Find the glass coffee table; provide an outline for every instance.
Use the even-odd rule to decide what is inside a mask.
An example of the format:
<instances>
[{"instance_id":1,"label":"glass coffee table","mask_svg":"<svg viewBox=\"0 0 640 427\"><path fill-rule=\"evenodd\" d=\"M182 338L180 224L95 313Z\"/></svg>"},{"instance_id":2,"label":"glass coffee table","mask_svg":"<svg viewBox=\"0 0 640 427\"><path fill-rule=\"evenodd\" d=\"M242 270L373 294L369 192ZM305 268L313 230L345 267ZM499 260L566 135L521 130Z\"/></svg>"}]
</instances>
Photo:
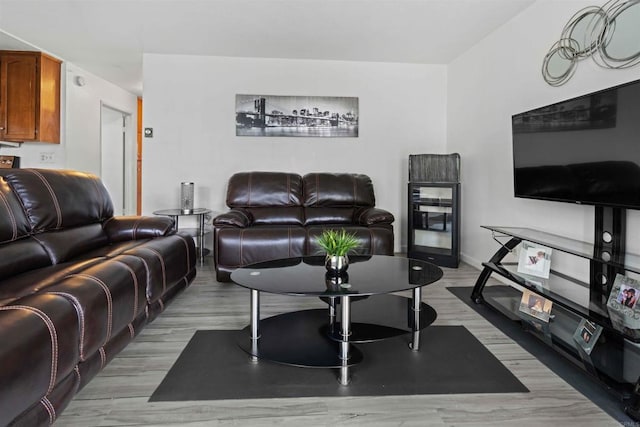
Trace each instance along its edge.
<instances>
[{"instance_id":1,"label":"glass coffee table","mask_svg":"<svg viewBox=\"0 0 640 427\"><path fill-rule=\"evenodd\" d=\"M392 256L373 255L369 256L350 256L348 270L344 276L330 276L324 265L324 257L302 257L268 261L239 268L231 274L232 281L251 291L251 323L242 331L239 345L255 361L262 359L295 366L333 368L339 369L339 382L346 386L350 380L349 368L362 360L363 356L358 344L389 338L405 334L411 334L409 346L414 352L420 349L420 331L433 322L437 316L434 309L422 302L422 287L438 281L444 275L440 268L426 261ZM300 297L318 297L327 303L328 309L300 310L260 319L260 292ZM412 289L412 298L389 294Z\"/></svg>"}]
</instances>

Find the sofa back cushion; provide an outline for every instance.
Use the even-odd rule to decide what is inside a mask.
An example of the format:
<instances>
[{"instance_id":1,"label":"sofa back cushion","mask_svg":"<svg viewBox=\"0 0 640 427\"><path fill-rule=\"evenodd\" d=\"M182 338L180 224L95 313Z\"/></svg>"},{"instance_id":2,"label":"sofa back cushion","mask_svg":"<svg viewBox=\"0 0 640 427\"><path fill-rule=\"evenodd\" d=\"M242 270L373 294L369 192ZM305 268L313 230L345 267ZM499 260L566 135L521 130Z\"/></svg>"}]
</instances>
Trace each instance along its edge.
<instances>
[{"instance_id":1,"label":"sofa back cushion","mask_svg":"<svg viewBox=\"0 0 640 427\"><path fill-rule=\"evenodd\" d=\"M101 222L113 216L113 206L108 192L98 177L91 174L67 170L35 169L10 169L2 173L6 181L19 198L24 208L32 229L36 233L46 231L59 230L84 225Z\"/></svg>"},{"instance_id":2,"label":"sofa back cushion","mask_svg":"<svg viewBox=\"0 0 640 427\"><path fill-rule=\"evenodd\" d=\"M229 179L226 204L231 208L286 207L298 207L302 205L302 180L300 176L292 173L274 172L242 172L235 174Z\"/></svg>"},{"instance_id":3,"label":"sofa back cushion","mask_svg":"<svg viewBox=\"0 0 640 427\"><path fill-rule=\"evenodd\" d=\"M372 181L367 175L359 174L333 173L311 173L303 176L304 198L303 203L305 208L326 207L371 207L375 205L375 199Z\"/></svg>"},{"instance_id":4,"label":"sofa back cushion","mask_svg":"<svg viewBox=\"0 0 640 427\"><path fill-rule=\"evenodd\" d=\"M29 236L31 228L20 202L4 179L0 176L0 280L19 274L31 269L43 267L51 264L49 257L41 245Z\"/></svg>"}]
</instances>

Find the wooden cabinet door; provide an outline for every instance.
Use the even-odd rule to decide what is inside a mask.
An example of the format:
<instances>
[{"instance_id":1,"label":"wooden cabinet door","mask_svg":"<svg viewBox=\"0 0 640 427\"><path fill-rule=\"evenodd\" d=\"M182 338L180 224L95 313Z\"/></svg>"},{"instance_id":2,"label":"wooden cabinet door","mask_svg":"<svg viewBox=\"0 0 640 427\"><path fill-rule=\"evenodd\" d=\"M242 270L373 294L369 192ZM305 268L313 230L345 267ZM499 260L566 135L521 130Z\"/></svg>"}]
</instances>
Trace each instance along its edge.
<instances>
[{"instance_id":1,"label":"wooden cabinet door","mask_svg":"<svg viewBox=\"0 0 640 427\"><path fill-rule=\"evenodd\" d=\"M37 99L36 95L38 91L37 78L37 55L23 55L5 53L0 58L0 74L2 74L2 109L0 119L2 129L0 135L1 139L23 141L36 140L36 133L37 121L36 117Z\"/></svg>"}]
</instances>

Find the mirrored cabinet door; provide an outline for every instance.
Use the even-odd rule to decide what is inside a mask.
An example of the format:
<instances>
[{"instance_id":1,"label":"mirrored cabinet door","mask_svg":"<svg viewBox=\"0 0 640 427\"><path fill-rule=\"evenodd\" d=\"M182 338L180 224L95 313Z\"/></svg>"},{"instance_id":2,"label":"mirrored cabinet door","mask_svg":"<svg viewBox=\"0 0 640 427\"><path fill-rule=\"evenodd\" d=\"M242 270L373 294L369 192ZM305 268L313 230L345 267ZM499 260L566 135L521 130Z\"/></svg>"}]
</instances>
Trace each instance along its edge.
<instances>
[{"instance_id":1,"label":"mirrored cabinet door","mask_svg":"<svg viewBox=\"0 0 640 427\"><path fill-rule=\"evenodd\" d=\"M457 267L458 263L458 226L459 222L458 205L458 183L409 183L409 229L408 235L409 239L408 256L431 261L439 265Z\"/></svg>"}]
</instances>

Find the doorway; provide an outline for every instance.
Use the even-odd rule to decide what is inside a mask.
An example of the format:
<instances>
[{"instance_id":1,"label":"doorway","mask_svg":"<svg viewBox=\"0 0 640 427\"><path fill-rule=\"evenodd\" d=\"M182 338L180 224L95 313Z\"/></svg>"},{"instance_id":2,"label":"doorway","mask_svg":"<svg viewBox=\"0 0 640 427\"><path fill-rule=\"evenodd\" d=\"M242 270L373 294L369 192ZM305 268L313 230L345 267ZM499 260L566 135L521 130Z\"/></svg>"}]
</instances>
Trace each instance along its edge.
<instances>
[{"instance_id":1,"label":"doorway","mask_svg":"<svg viewBox=\"0 0 640 427\"><path fill-rule=\"evenodd\" d=\"M101 103L101 169L100 176L112 199L114 207L114 215L134 215L136 211L136 203L137 183L136 174L137 160L136 149L131 122L132 114Z\"/></svg>"}]
</instances>

